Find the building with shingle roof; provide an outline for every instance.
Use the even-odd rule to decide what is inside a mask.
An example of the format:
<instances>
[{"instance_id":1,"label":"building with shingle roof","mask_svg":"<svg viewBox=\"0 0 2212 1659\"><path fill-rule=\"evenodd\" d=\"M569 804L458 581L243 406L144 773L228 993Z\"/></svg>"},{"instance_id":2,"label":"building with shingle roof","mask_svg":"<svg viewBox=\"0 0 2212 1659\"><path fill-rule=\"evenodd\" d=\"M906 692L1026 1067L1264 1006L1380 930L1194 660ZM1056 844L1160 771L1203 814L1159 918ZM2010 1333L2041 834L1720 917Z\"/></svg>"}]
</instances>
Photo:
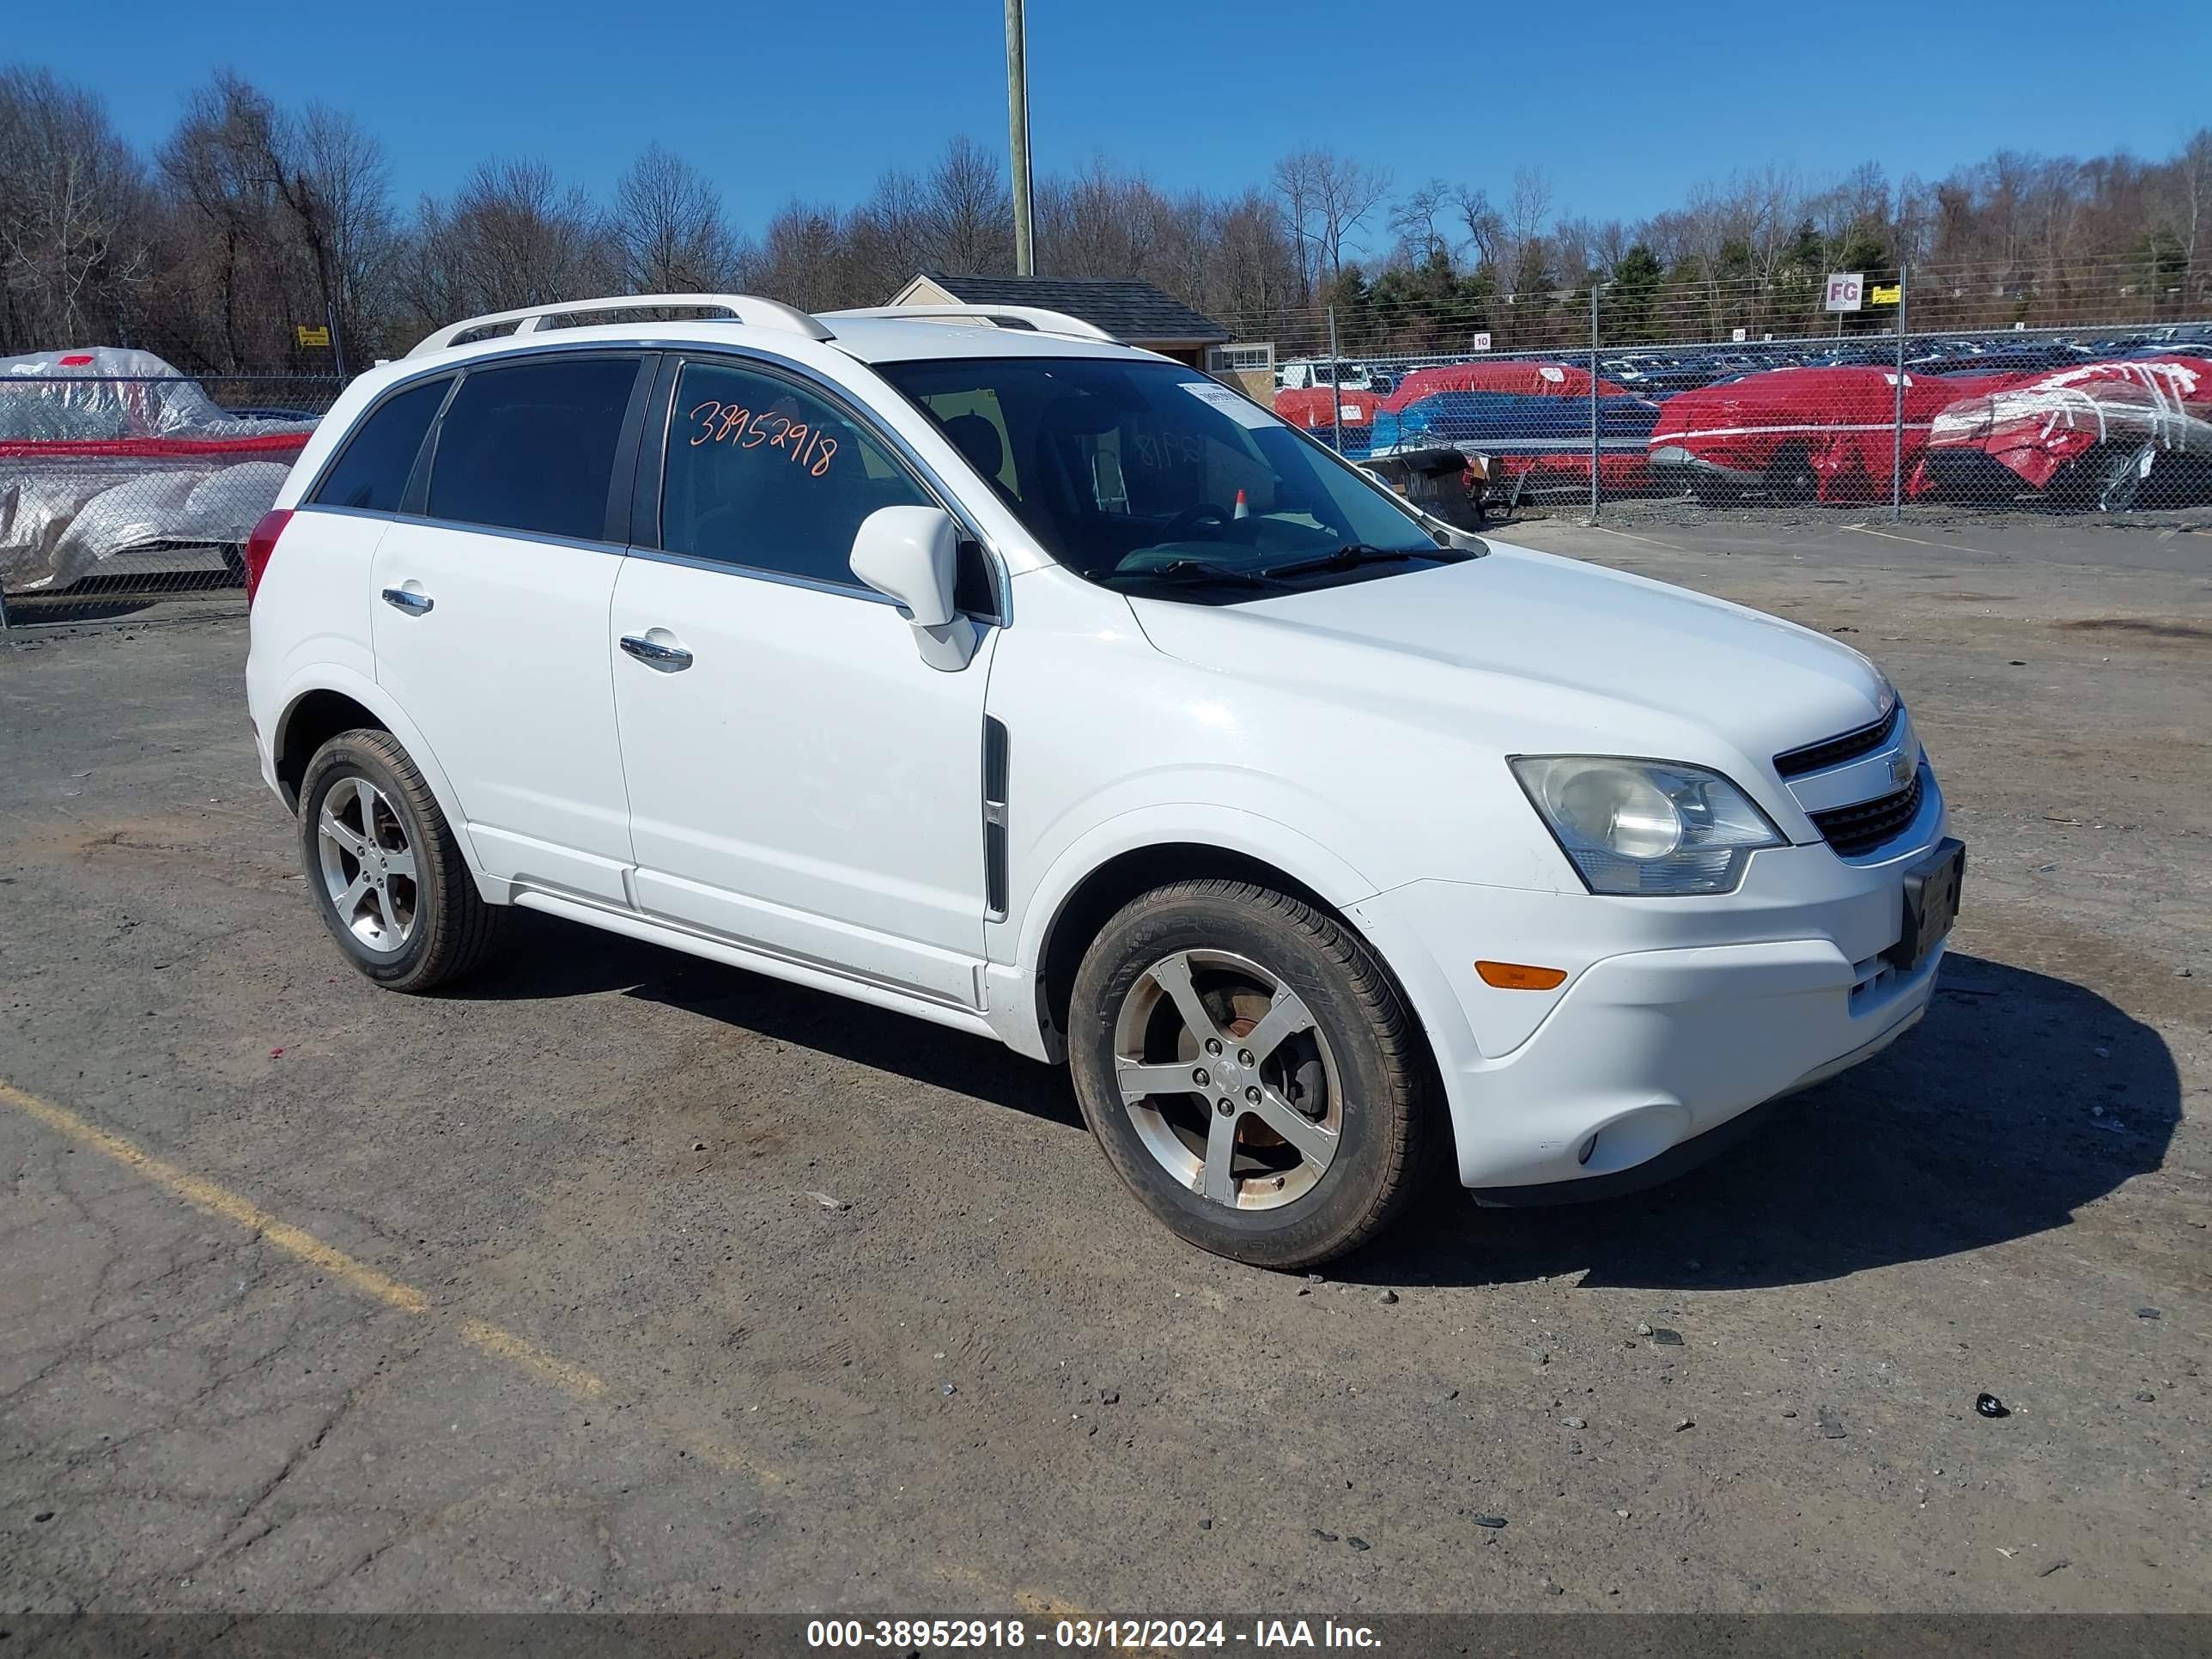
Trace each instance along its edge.
<instances>
[{"instance_id":1,"label":"building with shingle roof","mask_svg":"<svg viewBox=\"0 0 2212 1659\"><path fill-rule=\"evenodd\" d=\"M951 304L1018 305L1057 311L1100 327L1124 343L1154 350L1199 368L1205 368L1206 348L1229 343L1231 333L1217 321L1185 305L1152 283L1134 279L954 275L939 271L921 272L888 302L894 307Z\"/></svg>"}]
</instances>

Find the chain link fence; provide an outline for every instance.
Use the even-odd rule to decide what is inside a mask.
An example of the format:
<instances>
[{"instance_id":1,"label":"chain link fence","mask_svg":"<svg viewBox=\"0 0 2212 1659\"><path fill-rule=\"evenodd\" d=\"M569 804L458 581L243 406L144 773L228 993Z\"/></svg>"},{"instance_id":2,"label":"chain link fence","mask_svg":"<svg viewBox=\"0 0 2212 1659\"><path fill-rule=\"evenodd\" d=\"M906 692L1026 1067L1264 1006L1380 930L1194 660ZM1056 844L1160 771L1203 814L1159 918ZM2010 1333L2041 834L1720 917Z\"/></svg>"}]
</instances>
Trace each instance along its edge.
<instances>
[{"instance_id":1,"label":"chain link fence","mask_svg":"<svg viewBox=\"0 0 2212 1659\"><path fill-rule=\"evenodd\" d=\"M156 622L244 611L244 544L313 429L344 385L339 377L273 374L185 376L148 353L104 348L0 362L0 629L10 633L58 624Z\"/></svg>"},{"instance_id":2,"label":"chain link fence","mask_svg":"<svg viewBox=\"0 0 2212 1659\"><path fill-rule=\"evenodd\" d=\"M2185 315L2189 289L2142 293L2138 305L2114 273L2100 273L2087 295L2019 291L1972 272L1896 270L1832 274L1808 295L1752 281L1652 294L1612 283L1583 289L1415 302L1382 294L1243 320L1238 334L1271 345L1272 374L1255 373L1250 347L1231 348L1243 382L1283 416L1355 459L1378 459L1438 447L1460 450L1487 505L1613 514L1796 515L1832 509L1892 518L2060 513L2212 526L2212 305Z\"/></svg>"}]
</instances>

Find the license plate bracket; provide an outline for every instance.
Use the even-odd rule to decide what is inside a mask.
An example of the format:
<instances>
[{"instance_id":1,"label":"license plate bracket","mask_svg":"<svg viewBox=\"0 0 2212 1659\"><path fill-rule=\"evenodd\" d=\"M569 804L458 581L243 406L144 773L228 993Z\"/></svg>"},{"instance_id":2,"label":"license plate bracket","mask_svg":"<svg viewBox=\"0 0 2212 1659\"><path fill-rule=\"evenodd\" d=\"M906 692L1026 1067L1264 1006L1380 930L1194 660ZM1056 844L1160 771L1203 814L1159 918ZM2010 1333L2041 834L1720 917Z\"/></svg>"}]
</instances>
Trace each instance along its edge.
<instances>
[{"instance_id":1,"label":"license plate bracket","mask_svg":"<svg viewBox=\"0 0 2212 1659\"><path fill-rule=\"evenodd\" d=\"M1963 842L1948 836L1904 874L1902 887L1902 927L1899 941L1882 955L1901 971L1910 972L1920 966L1949 933L1959 913L1966 852Z\"/></svg>"}]
</instances>

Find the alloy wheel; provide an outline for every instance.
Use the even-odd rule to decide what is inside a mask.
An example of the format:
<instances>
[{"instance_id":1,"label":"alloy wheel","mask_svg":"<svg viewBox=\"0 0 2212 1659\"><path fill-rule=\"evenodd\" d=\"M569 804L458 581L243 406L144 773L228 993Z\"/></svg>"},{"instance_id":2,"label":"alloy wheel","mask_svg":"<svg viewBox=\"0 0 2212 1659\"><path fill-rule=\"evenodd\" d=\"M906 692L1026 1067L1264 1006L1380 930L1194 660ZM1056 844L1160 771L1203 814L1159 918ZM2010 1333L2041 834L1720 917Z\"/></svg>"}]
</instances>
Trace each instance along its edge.
<instances>
[{"instance_id":1,"label":"alloy wheel","mask_svg":"<svg viewBox=\"0 0 2212 1659\"><path fill-rule=\"evenodd\" d=\"M1267 1210L1289 1204L1311 1190L1334 1163L1340 1143L1346 1104L1337 1062L1314 1014L1281 977L1249 958L1229 951L1194 949L1173 952L1145 969L1126 993L1115 1024L1114 1060L1117 1092L1146 1150L1174 1180L1212 1203L1238 1210Z\"/></svg>"},{"instance_id":2,"label":"alloy wheel","mask_svg":"<svg viewBox=\"0 0 2212 1659\"><path fill-rule=\"evenodd\" d=\"M317 848L326 893L342 924L365 949L381 954L395 954L404 948L413 935L419 915L416 860L405 822L391 800L365 776L343 777L325 793L317 820Z\"/></svg>"}]
</instances>

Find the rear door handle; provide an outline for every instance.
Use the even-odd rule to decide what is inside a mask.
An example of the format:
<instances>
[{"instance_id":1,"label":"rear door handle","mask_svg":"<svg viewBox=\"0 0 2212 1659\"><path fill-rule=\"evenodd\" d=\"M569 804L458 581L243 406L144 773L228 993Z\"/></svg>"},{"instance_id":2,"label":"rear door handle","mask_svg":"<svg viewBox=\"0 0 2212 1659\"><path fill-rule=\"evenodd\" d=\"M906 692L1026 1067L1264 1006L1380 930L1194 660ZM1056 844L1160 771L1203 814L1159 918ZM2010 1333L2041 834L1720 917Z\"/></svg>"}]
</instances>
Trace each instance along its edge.
<instances>
[{"instance_id":1,"label":"rear door handle","mask_svg":"<svg viewBox=\"0 0 2212 1659\"><path fill-rule=\"evenodd\" d=\"M663 672L679 672L690 666L694 659L692 653L679 645L665 643L645 635L623 635L620 640L621 647L635 659Z\"/></svg>"},{"instance_id":2,"label":"rear door handle","mask_svg":"<svg viewBox=\"0 0 2212 1659\"><path fill-rule=\"evenodd\" d=\"M406 613L417 616L428 613L434 608L434 600L426 593L401 587L387 587L382 591L381 596L385 602Z\"/></svg>"}]
</instances>

